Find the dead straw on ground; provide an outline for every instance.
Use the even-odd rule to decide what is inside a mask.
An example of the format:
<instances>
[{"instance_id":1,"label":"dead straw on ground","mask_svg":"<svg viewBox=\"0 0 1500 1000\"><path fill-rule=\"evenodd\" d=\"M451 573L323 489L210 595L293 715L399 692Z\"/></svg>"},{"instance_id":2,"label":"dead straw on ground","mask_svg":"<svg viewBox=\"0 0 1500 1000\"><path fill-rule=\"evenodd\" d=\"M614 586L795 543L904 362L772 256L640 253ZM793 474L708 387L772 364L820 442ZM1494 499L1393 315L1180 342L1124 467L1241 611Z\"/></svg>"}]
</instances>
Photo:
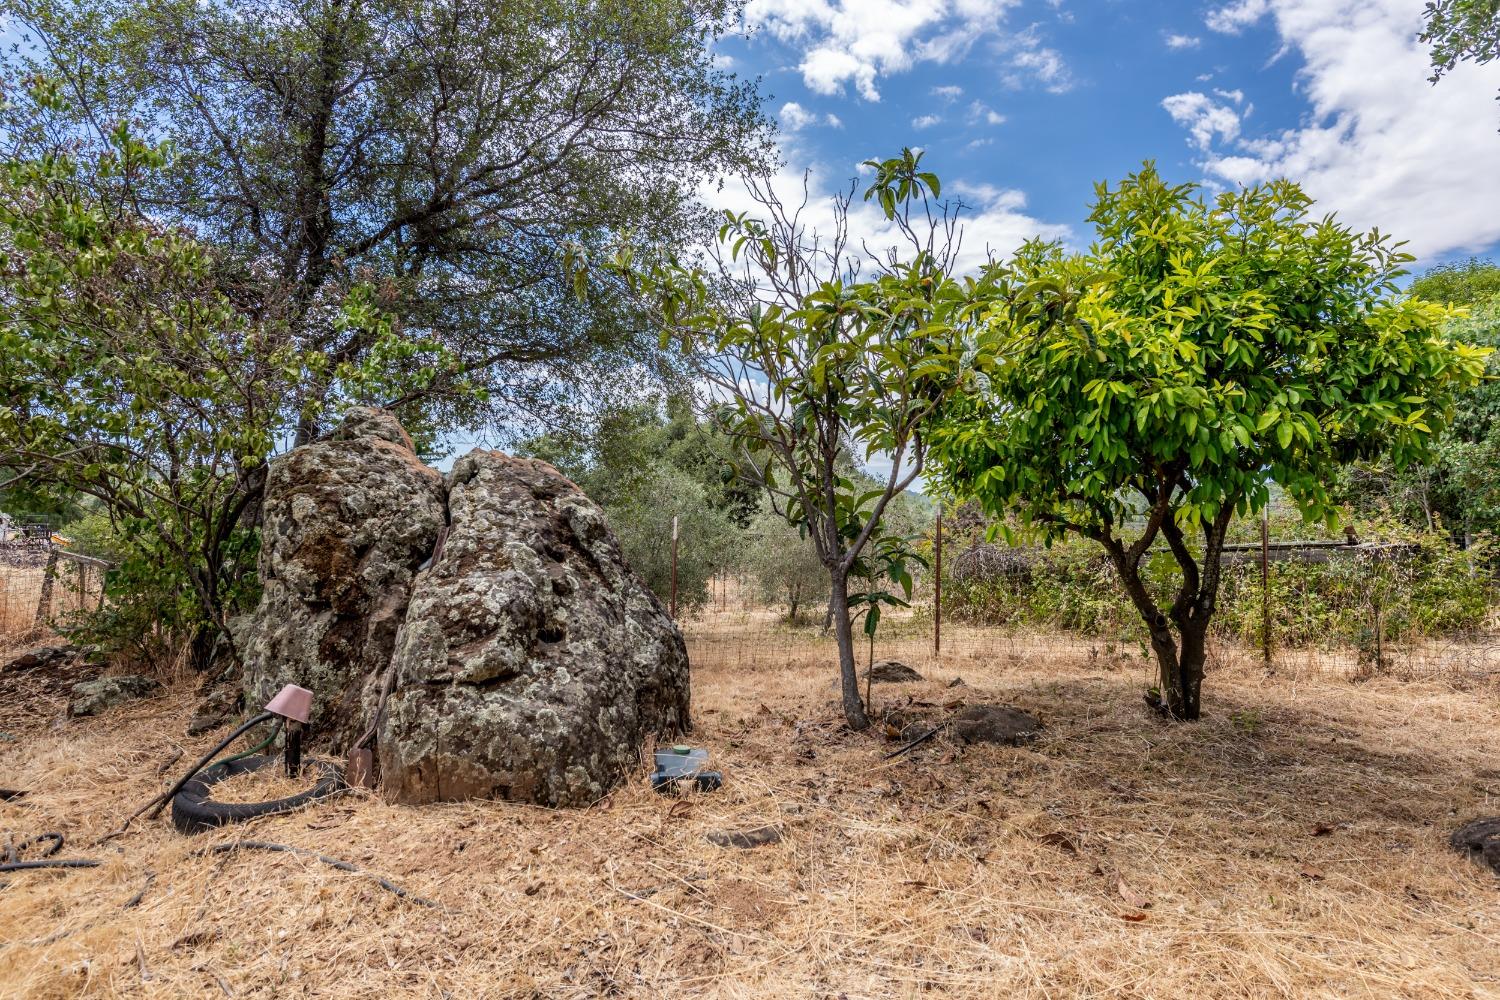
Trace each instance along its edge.
<instances>
[{"instance_id":1,"label":"dead straw on ground","mask_svg":"<svg viewBox=\"0 0 1500 1000\"><path fill-rule=\"evenodd\" d=\"M1203 723L1170 726L1142 707L1143 663L1064 648L1049 657L984 650L977 637L955 656L910 658L926 681L876 687L877 708L901 706L938 717L960 703L1006 701L1041 715L1047 731L1031 748L955 747L939 738L890 763L880 759L895 743L840 726L827 644L774 642L728 656L724 644L693 639L695 742L708 748L727 778L722 792L673 800L650 792L639 774L589 810L554 811L494 801L409 809L360 792L296 813L189 839L161 819L94 850L87 846L169 779L155 770L177 750L194 760L215 738L181 739L192 701L184 687L101 718L28 728L0 749L0 785L30 789L27 797L0 805L0 829L19 839L47 829L67 834L66 855L103 858L97 870L17 873L0 893L0 994L16 997L918 997L1478 997L1500 995L1500 903L1495 876L1446 847L1447 832L1470 816L1500 813L1500 772L1494 759L1500 698L1488 683L1367 681L1222 664L1207 682ZM204 846L250 836L335 855L450 909L433 912L306 857L252 852L198 856ZM781 842L748 850L714 847L707 833L779 826Z\"/></svg>"}]
</instances>

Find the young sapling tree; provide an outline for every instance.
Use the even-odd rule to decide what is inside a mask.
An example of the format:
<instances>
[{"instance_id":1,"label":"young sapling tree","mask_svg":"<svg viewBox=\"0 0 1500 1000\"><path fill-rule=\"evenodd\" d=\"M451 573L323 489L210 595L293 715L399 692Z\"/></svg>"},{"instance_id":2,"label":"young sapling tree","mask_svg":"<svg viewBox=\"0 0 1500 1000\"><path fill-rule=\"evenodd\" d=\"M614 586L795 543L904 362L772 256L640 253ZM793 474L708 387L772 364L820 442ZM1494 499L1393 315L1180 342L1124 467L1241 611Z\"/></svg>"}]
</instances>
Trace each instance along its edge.
<instances>
[{"instance_id":1,"label":"young sapling tree","mask_svg":"<svg viewBox=\"0 0 1500 1000\"><path fill-rule=\"evenodd\" d=\"M882 519L893 499L916 483L927 461L923 427L944 399L965 385L987 335L971 336L975 311L988 295L988 279L949 277L959 244L955 204L940 202L940 181L920 166L920 154L907 150L899 157L872 164L875 179L864 197L878 205L901 249L877 254L849 246L847 216L854 190L835 201L833 230L818 235L804 221L805 204L791 211L764 184L749 182L766 218L727 214L715 273L686 268L656 269L635 279L661 310L666 339L676 339L691 359L721 423L741 450L739 473L763 488L773 510L810 539L827 576L839 658L843 711L850 728L865 729L869 722L856 677L853 623L863 605L867 635L875 633L882 607L905 602L883 585L890 580L909 595L914 550L904 539L882 532ZM866 461L881 457L890 467L873 488L863 488L847 473L849 453ZM851 580L865 582L852 594Z\"/></svg>"}]
</instances>

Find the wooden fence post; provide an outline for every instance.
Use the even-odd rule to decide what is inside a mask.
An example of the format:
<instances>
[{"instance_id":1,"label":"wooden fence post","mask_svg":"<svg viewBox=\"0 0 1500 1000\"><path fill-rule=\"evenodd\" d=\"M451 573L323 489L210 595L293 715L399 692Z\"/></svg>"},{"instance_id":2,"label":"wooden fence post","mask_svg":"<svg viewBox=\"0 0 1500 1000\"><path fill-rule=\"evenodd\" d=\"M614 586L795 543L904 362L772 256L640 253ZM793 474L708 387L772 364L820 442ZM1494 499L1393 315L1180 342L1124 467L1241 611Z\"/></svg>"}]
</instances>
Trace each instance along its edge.
<instances>
[{"instance_id":1,"label":"wooden fence post","mask_svg":"<svg viewBox=\"0 0 1500 1000\"><path fill-rule=\"evenodd\" d=\"M674 515L672 525L671 548L671 573L669 611L670 617L675 621L677 616L678 562L678 546L679 530L678 517Z\"/></svg>"},{"instance_id":2,"label":"wooden fence post","mask_svg":"<svg viewBox=\"0 0 1500 1000\"><path fill-rule=\"evenodd\" d=\"M1262 585L1262 627L1261 631L1263 662L1269 666L1271 658L1269 591L1268 552L1269 548L1268 527L1268 511L1263 508L1261 522L1261 550L1260 554Z\"/></svg>"},{"instance_id":3,"label":"wooden fence post","mask_svg":"<svg viewBox=\"0 0 1500 1000\"><path fill-rule=\"evenodd\" d=\"M35 624L41 626L46 624L50 616L53 586L58 564L58 554L56 548L49 546L49 554L44 570L43 580L35 617Z\"/></svg>"},{"instance_id":4,"label":"wooden fence post","mask_svg":"<svg viewBox=\"0 0 1500 1000\"><path fill-rule=\"evenodd\" d=\"M933 648L935 657L940 656L941 642L942 557L942 514L940 509L936 517L934 570L935 586Z\"/></svg>"}]
</instances>

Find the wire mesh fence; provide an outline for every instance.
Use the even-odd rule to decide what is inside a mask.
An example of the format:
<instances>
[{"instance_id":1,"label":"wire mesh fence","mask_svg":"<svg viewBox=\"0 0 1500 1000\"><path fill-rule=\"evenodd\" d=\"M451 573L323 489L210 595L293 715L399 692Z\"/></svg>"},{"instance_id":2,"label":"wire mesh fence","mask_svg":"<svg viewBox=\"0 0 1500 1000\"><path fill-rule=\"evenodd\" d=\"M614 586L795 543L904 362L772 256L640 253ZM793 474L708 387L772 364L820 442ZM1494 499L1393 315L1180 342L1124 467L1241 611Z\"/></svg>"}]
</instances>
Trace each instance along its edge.
<instances>
[{"instance_id":1,"label":"wire mesh fence","mask_svg":"<svg viewBox=\"0 0 1500 1000\"><path fill-rule=\"evenodd\" d=\"M930 598L903 615L888 614L872 643L856 632L857 661L862 669L870 661L894 659L920 668L925 665L960 675L966 663L1037 665L1053 662L1082 663L1102 670L1138 672L1144 684L1155 683L1156 662L1141 633L1129 628L1097 634L943 622L937 641ZM1272 647L1268 660L1261 646L1221 633L1210 637L1208 670L1254 670L1290 676L1313 674L1359 679L1374 677L1466 681L1500 674L1500 630L1481 628L1437 636L1392 637L1376 648L1335 641ZM713 600L681 623L692 662L715 664L749 672L780 667L793 661L837 667L837 644L831 632L820 628L820 614L796 626L783 621L782 609L757 601L755 589L731 578L716 580Z\"/></svg>"},{"instance_id":2,"label":"wire mesh fence","mask_svg":"<svg viewBox=\"0 0 1500 1000\"><path fill-rule=\"evenodd\" d=\"M45 539L13 538L0 544L0 646L15 644L64 624L75 616L99 609L103 602L105 562L73 553Z\"/></svg>"}]
</instances>

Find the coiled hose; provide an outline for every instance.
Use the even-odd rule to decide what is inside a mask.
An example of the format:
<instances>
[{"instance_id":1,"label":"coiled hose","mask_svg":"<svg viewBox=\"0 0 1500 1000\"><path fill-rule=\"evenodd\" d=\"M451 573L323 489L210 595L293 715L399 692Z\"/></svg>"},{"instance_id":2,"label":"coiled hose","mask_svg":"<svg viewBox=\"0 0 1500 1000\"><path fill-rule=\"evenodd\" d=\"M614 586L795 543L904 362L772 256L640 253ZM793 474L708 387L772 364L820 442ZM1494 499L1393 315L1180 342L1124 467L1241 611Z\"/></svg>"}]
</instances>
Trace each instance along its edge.
<instances>
[{"instance_id":1,"label":"coiled hose","mask_svg":"<svg viewBox=\"0 0 1500 1000\"><path fill-rule=\"evenodd\" d=\"M231 743L245 732L266 721L279 718L274 712L265 711L255 716L237 728L206 754L175 783L169 790L150 802L141 811L154 805L147 818L155 819L176 794L201 771L208 767L213 759L227 748Z\"/></svg>"}]
</instances>

